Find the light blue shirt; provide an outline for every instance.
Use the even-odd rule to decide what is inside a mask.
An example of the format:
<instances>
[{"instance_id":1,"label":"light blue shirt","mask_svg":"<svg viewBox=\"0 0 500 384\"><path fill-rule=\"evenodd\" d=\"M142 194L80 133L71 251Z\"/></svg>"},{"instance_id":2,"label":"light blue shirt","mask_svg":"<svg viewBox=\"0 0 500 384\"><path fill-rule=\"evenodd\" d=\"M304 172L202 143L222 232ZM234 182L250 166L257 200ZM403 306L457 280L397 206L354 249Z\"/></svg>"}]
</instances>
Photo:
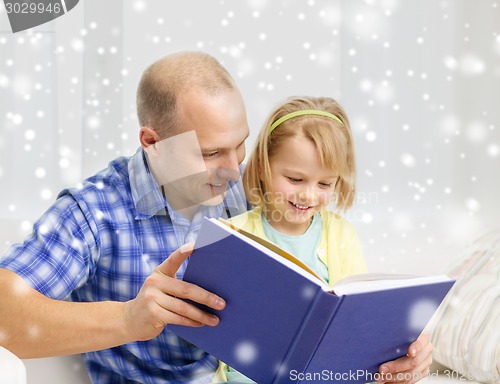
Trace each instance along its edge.
<instances>
[{"instance_id":1,"label":"light blue shirt","mask_svg":"<svg viewBox=\"0 0 500 384\"><path fill-rule=\"evenodd\" d=\"M317 255L316 250L320 242L322 233L322 222L320 213L316 213L313 217L312 223L304 234L300 235L290 235L282 233L272 227L269 223L264 214L262 214L262 221L264 233L270 241L297 258L309 267L327 283L329 279L327 266L323 263Z\"/></svg>"}]
</instances>

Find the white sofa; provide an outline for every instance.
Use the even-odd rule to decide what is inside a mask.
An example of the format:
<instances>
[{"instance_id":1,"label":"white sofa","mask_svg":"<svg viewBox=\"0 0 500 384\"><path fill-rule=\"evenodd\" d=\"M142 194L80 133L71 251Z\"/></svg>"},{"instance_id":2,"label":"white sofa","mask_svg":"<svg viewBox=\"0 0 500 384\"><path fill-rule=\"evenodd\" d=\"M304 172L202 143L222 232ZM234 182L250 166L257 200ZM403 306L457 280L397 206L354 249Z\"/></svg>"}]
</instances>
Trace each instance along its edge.
<instances>
[{"instance_id":1,"label":"white sofa","mask_svg":"<svg viewBox=\"0 0 500 384\"><path fill-rule=\"evenodd\" d=\"M25 359L23 362L26 368L27 376L27 384L92 384L87 373L82 357L79 355L71 355L67 356L35 359Z\"/></svg>"}]
</instances>

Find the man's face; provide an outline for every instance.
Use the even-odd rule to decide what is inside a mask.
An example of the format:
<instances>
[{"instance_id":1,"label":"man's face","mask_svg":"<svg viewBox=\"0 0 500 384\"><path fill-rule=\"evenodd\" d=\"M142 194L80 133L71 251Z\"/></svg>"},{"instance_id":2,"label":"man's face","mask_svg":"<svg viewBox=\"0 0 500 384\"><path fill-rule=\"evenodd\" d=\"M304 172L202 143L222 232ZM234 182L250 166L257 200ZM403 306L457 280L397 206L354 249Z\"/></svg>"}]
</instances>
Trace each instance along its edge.
<instances>
[{"instance_id":1,"label":"man's face","mask_svg":"<svg viewBox=\"0 0 500 384\"><path fill-rule=\"evenodd\" d=\"M145 148L148 155L148 163L158 183L162 187L170 205L179 210L196 207L200 205L213 205L221 203L228 188L228 181L240 179L239 166L245 156L245 147L244 142L249 133L244 104L240 94L237 90L230 90L216 96L209 96L200 91L187 92L180 95L177 101L179 126L174 135Z\"/></svg>"}]
</instances>

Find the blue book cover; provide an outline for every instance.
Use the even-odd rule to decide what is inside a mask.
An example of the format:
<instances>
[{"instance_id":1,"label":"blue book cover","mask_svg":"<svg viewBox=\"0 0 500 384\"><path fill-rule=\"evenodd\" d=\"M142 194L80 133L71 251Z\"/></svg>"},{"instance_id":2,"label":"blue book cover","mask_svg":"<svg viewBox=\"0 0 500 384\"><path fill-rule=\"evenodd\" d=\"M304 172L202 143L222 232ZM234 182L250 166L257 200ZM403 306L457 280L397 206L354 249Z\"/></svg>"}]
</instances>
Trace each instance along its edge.
<instances>
[{"instance_id":1,"label":"blue book cover","mask_svg":"<svg viewBox=\"0 0 500 384\"><path fill-rule=\"evenodd\" d=\"M369 274L353 276L331 287L314 275L299 261L268 243L238 231L214 219L205 218L183 279L225 298L227 304L225 310L217 311L201 306L206 311L217 315L220 319L219 326L198 328L173 325L166 326L181 337L210 353L258 383L293 383L330 380L342 382L369 382L381 363L405 355L409 344L416 339L453 284L446 276L414 277L388 275L381 279Z\"/></svg>"}]
</instances>

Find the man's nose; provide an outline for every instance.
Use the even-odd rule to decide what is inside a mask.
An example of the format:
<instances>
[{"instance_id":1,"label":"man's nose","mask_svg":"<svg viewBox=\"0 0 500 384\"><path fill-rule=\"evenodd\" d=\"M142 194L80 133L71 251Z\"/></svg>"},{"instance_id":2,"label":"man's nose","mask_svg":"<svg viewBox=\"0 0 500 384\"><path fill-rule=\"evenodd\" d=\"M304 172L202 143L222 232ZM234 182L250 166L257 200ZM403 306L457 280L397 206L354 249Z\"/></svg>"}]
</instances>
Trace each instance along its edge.
<instances>
[{"instance_id":1,"label":"man's nose","mask_svg":"<svg viewBox=\"0 0 500 384\"><path fill-rule=\"evenodd\" d=\"M239 161L236 153L231 153L223 160L226 160L222 162L217 169L217 177L229 181L237 181L240 177Z\"/></svg>"}]
</instances>

